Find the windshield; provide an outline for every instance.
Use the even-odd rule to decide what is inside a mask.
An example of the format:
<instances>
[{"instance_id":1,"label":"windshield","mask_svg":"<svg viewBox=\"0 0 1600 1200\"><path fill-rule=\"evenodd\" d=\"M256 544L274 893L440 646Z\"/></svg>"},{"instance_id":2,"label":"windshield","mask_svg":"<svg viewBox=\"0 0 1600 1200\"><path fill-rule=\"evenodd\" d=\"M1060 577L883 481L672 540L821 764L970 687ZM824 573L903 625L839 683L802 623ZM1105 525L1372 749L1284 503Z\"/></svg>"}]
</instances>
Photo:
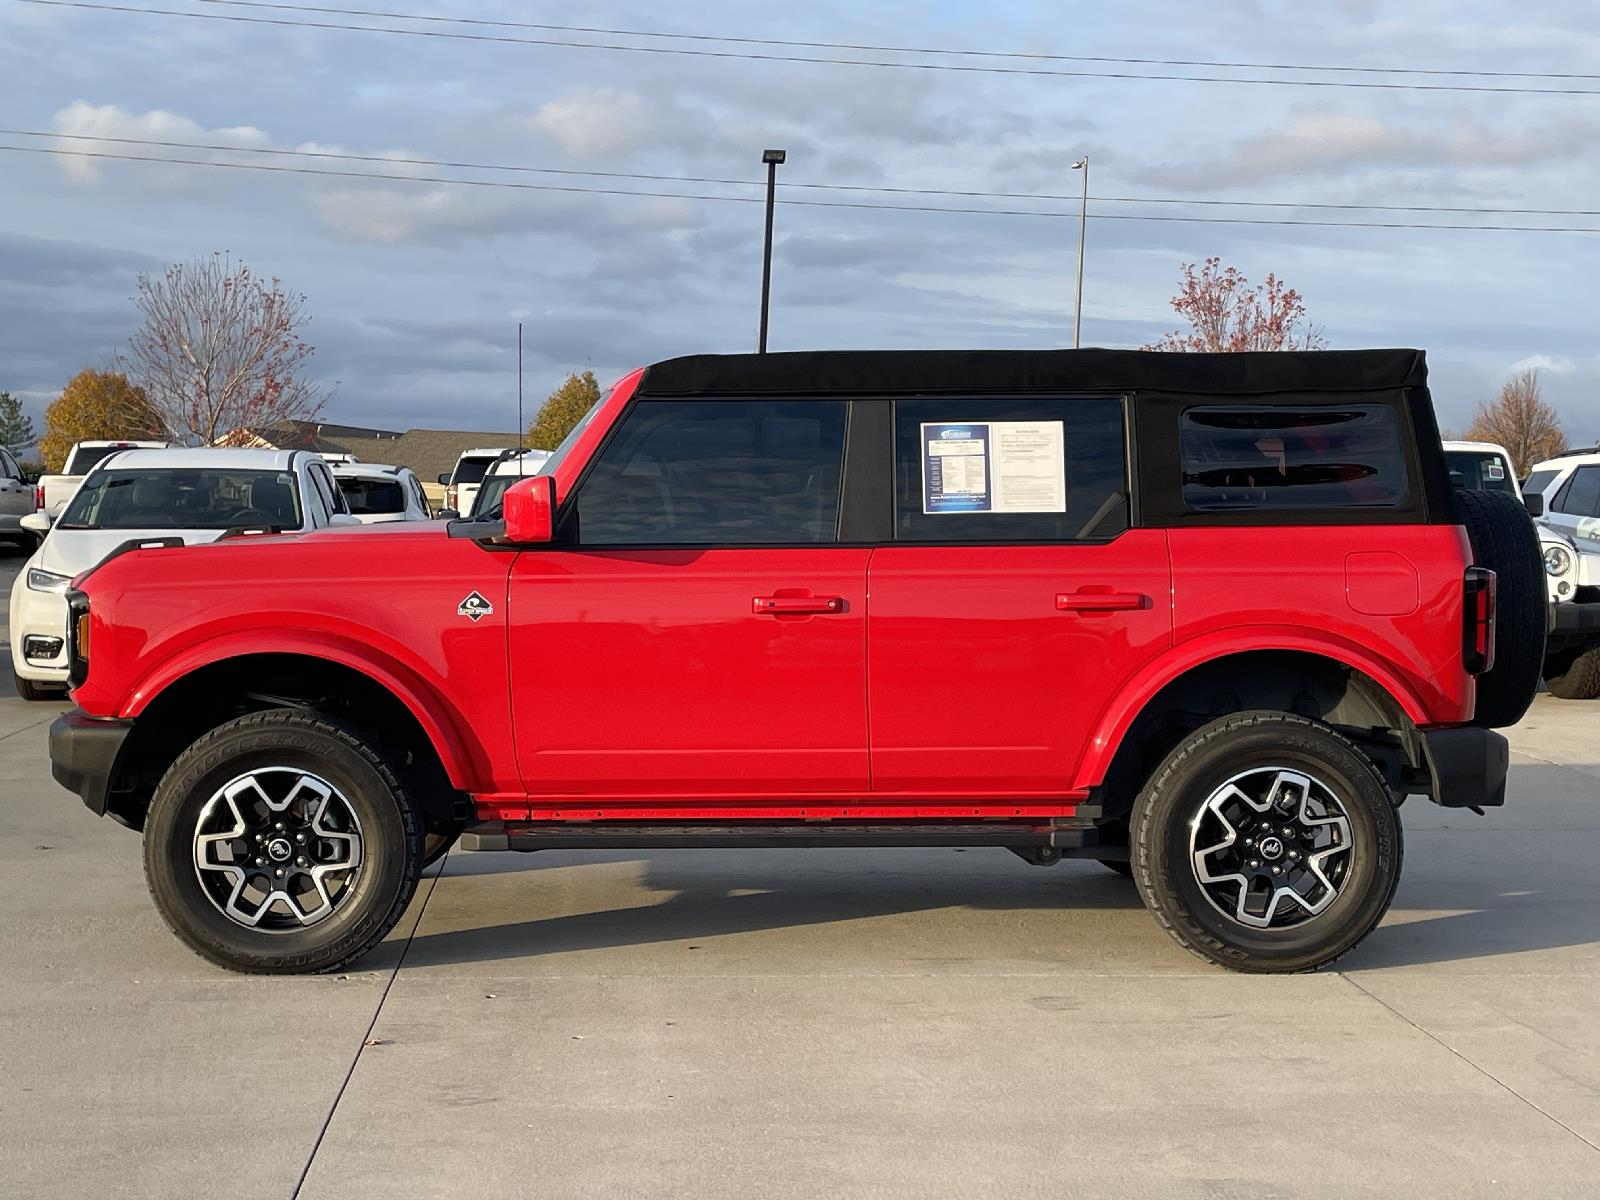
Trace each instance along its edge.
<instances>
[{"instance_id":1,"label":"windshield","mask_svg":"<svg viewBox=\"0 0 1600 1200\"><path fill-rule=\"evenodd\" d=\"M1516 489L1513 474L1502 455L1487 451L1447 451L1445 455L1452 485L1469 490L1497 491L1516 495Z\"/></svg>"},{"instance_id":2,"label":"windshield","mask_svg":"<svg viewBox=\"0 0 1600 1200\"><path fill-rule=\"evenodd\" d=\"M554 461L553 457L537 464L528 464L521 473L502 471L488 477L482 485L470 513L462 514L480 520L493 509L497 519L505 490L521 479L549 473L550 464Z\"/></svg>"},{"instance_id":3,"label":"windshield","mask_svg":"<svg viewBox=\"0 0 1600 1200\"><path fill-rule=\"evenodd\" d=\"M1558 470L1547 470L1534 471L1525 482L1524 491L1530 494L1541 494L1559 474Z\"/></svg>"},{"instance_id":4,"label":"windshield","mask_svg":"<svg viewBox=\"0 0 1600 1200\"><path fill-rule=\"evenodd\" d=\"M398 479L388 479L341 477L337 481L352 515L404 513L406 507L403 489Z\"/></svg>"},{"instance_id":5,"label":"windshield","mask_svg":"<svg viewBox=\"0 0 1600 1200\"><path fill-rule=\"evenodd\" d=\"M69 502L56 528L61 529L226 529L243 525L268 526L278 529L296 529L302 524L295 476L290 472L239 470L165 469L110 469L94 474Z\"/></svg>"},{"instance_id":6,"label":"windshield","mask_svg":"<svg viewBox=\"0 0 1600 1200\"><path fill-rule=\"evenodd\" d=\"M480 483L490 467L498 460L497 456L480 456L478 457L463 457L458 462L451 480L452 485Z\"/></svg>"}]
</instances>

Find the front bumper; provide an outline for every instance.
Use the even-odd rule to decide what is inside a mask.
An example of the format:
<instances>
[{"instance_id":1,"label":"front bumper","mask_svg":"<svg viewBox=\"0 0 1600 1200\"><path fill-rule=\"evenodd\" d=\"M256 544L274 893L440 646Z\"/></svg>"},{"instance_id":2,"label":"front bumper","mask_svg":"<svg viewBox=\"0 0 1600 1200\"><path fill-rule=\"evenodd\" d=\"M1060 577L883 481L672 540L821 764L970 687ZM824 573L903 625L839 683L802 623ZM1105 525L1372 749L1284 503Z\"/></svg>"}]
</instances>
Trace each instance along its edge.
<instances>
[{"instance_id":1,"label":"front bumper","mask_svg":"<svg viewBox=\"0 0 1600 1200\"><path fill-rule=\"evenodd\" d=\"M1472 726L1421 731L1423 745L1432 780L1431 798L1442 807L1478 809L1503 806L1509 762L1509 745L1506 738L1495 731Z\"/></svg>"},{"instance_id":2,"label":"front bumper","mask_svg":"<svg viewBox=\"0 0 1600 1200\"><path fill-rule=\"evenodd\" d=\"M128 736L134 726L132 720L92 718L80 710L73 710L56 719L51 725L49 737L52 774L58 783L80 796L87 807L98 815L105 815L111 785Z\"/></svg>"},{"instance_id":3,"label":"front bumper","mask_svg":"<svg viewBox=\"0 0 1600 1200\"><path fill-rule=\"evenodd\" d=\"M1600 634L1600 603L1565 601L1552 605L1553 618L1550 631L1559 634Z\"/></svg>"},{"instance_id":4,"label":"front bumper","mask_svg":"<svg viewBox=\"0 0 1600 1200\"><path fill-rule=\"evenodd\" d=\"M66 634L68 608L64 594L38 591L26 586L26 573L30 560L13 586L10 608L10 632L13 668L20 677L37 682L67 684L69 679L69 662L66 650ZM57 640L60 644L59 652L49 658L30 658L23 652L29 636Z\"/></svg>"}]
</instances>

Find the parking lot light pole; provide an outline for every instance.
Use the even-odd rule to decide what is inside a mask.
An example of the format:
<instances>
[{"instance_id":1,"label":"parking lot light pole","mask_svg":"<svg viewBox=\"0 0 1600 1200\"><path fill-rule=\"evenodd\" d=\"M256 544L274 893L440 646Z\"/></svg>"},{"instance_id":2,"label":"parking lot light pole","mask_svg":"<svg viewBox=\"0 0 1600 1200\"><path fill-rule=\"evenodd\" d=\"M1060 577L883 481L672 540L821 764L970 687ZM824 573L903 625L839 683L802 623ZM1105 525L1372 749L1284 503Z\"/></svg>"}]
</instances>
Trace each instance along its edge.
<instances>
[{"instance_id":1,"label":"parking lot light pole","mask_svg":"<svg viewBox=\"0 0 1600 1200\"><path fill-rule=\"evenodd\" d=\"M765 226L758 352L764 355L767 351L770 283L775 197L775 180L777 166L786 161L786 151L782 149L768 149L763 152L762 160L768 167L765 215Z\"/></svg>"},{"instance_id":2,"label":"parking lot light pole","mask_svg":"<svg viewBox=\"0 0 1600 1200\"><path fill-rule=\"evenodd\" d=\"M1082 170L1082 194L1080 210L1080 223L1077 267L1074 327L1074 348L1081 347L1081 327L1087 202L1089 169L1088 159L1086 155L1072 165L1072 170Z\"/></svg>"}]
</instances>

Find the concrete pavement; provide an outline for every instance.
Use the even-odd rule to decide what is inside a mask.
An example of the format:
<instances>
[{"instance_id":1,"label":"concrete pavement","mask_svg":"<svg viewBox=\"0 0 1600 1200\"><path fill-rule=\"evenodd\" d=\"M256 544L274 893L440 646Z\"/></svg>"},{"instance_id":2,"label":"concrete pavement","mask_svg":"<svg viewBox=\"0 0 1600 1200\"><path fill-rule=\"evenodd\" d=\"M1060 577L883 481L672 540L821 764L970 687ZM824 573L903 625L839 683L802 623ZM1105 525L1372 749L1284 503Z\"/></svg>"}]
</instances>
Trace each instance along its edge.
<instances>
[{"instance_id":1,"label":"concrete pavement","mask_svg":"<svg viewBox=\"0 0 1600 1200\"><path fill-rule=\"evenodd\" d=\"M168 935L144 894L137 836L90 814L50 781L43 734L52 709L15 700L0 672L0 1194L21 1196L472 1197L1173 1196L1387 1197L1594 1196L1600 1155L1600 705L1541 700L1512 736L1516 755L1508 807L1483 818L1408 803L1406 876L1386 924L1333 972L1282 980L1214 971L1175 947L1141 909L1131 884L1092 863L1033 869L1002 850L451 854L387 945L343 978L248 979L209 968ZM0 587L21 560L0 551Z\"/></svg>"}]
</instances>

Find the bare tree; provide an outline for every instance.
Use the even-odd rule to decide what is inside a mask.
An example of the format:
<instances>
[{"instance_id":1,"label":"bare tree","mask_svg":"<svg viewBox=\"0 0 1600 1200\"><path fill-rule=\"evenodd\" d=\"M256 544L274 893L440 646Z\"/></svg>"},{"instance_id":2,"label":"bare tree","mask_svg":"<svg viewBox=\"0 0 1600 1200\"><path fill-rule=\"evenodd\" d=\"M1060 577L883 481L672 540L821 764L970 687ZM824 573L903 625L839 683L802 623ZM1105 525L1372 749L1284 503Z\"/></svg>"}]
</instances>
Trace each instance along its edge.
<instances>
[{"instance_id":1,"label":"bare tree","mask_svg":"<svg viewBox=\"0 0 1600 1200\"><path fill-rule=\"evenodd\" d=\"M1519 477L1525 476L1532 465L1561 452L1568 447L1568 440L1561 428L1558 410L1542 399L1537 369L1527 369L1504 383L1497 400L1479 403L1466 436L1468 440L1493 442L1503 446L1510 454Z\"/></svg>"},{"instance_id":2,"label":"bare tree","mask_svg":"<svg viewBox=\"0 0 1600 1200\"><path fill-rule=\"evenodd\" d=\"M1222 268L1218 257L1211 257L1197 270L1194 264L1183 264L1181 290L1171 301L1172 308L1189 322L1190 330L1170 332L1144 349L1183 352L1225 352L1304 349L1319 349L1325 345L1320 329L1307 321L1302 296L1270 273L1263 285L1254 288L1236 267Z\"/></svg>"},{"instance_id":3,"label":"bare tree","mask_svg":"<svg viewBox=\"0 0 1600 1200\"><path fill-rule=\"evenodd\" d=\"M175 437L208 445L248 440L252 429L281 420L314 418L325 402L325 392L302 374L314 350L302 336L310 318L304 311L304 296L284 291L278 279L263 280L222 254L170 266L159 279L140 275L135 303L144 321L130 341L133 374Z\"/></svg>"}]
</instances>

